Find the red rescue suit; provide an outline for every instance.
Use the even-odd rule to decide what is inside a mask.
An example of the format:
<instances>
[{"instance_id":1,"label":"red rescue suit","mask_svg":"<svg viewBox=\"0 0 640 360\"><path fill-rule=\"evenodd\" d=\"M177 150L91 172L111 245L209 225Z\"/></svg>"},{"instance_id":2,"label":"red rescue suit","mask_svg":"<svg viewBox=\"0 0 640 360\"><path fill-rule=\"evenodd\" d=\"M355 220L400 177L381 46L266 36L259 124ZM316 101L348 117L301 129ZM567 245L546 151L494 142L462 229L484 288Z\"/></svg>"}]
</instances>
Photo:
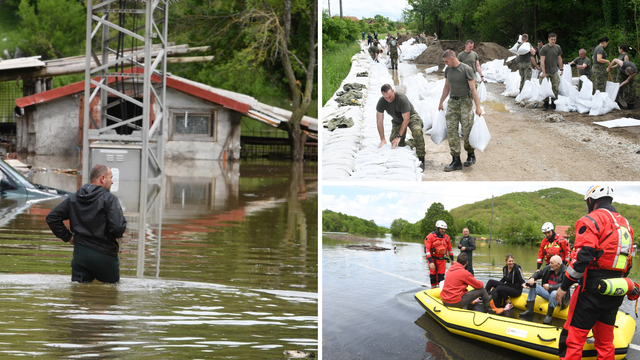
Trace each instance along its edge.
<instances>
[{"instance_id":1,"label":"red rescue suit","mask_svg":"<svg viewBox=\"0 0 640 360\"><path fill-rule=\"evenodd\" d=\"M570 249L567 240L553 232L552 236L552 240L546 237L542 241L538 254L537 265L537 269L540 269L543 261L544 260L548 266L549 265L551 257L558 254L566 265L570 259Z\"/></svg>"},{"instance_id":2,"label":"red rescue suit","mask_svg":"<svg viewBox=\"0 0 640 360\"><path fill-rule=\"evenodd\" d=\"M453 253L450 236L446 234L441 235L436 230L428 235L425 239L426 258L429 264L435 264L435 269L430 271L431 287L437 287L442 280L443 282L446 269L446 261L445 257L448 253L449 259L453 259Z\"/></svg>"},{"instance_id":3,"label":"red rescue suit","mask_svg":"<svg viewBox=\"0 0 640 360\"><path fill-rule=\"evenodd\" d=\"M615 354L613 329L618 309L624 298L623 296L608 296L600 294L597 290L598 282L602 279L624 277L631 269L631 255L633 244L633 230L626 219L619 214L611 204L599 204L596 209L576 222L576 240L570 263L561 286L562 290L569 291L571 285L579 281L579 286L574 290L569 307L567 319L560 337L560 359L570 360L583 358L583 347L590 329L592 329L599 360L604 359L613 359Z\"/></svg>"}]
</instances>

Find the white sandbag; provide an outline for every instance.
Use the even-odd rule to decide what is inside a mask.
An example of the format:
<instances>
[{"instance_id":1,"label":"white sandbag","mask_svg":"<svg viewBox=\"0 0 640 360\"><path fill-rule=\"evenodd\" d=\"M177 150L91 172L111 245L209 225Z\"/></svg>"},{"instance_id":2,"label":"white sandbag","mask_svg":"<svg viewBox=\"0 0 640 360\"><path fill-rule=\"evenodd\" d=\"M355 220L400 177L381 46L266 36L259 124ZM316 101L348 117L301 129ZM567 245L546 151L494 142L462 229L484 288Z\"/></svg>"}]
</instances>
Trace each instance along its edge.
<instances>
[{"instance_id":1,"label":"white sandbag","mask_svg":"<svg viewBox=\"0 0 640 360\"><path fill-rule=\"evenodd\" d=\"M517 54L517 47L518 49L519 42L517 42L508 50L512 53Z\"/></svg>"},{"instance_id":2,"label":"white sandbag","mask_svg":"<svg viewBox=\"0 0 640 360\"><path fill-rule=\"evenodd\" d=\"M427 68L425 71L426 75L427 74L434 72L438 70L438 66L432 66L434 67Z\"/></svg>"},{"instance_id":3,"label":"white sandbag","mask_svg":"<svg viewBox=\"0 0 640 360\"><path fill-rule=\"evenodd\" d=\"M524 83L522 90L518 96L515 99L516 102L519 102L525 99L529 99L531 98L532 86L532 81L528 80Z\"/></svg>"},{"instance_id":4,"label":"white sandbag","mask_svg":"<svg viewBox=\"0 0 640 360\"><path fill-rule=\"evenodd\" d=\"M570 85L572 82L572 73L571 66L566 64L563 67L563 73L561 77L561 79L565 79Z\"/></svg>"},{"instance_id":5,"label":"white sandbag","mask_svg":"<svg viewBox=\"0 0 640 360\"><path fill-rule=\"evenodd\" d=\"M548 78L544 78L541 83L540 86L540 99L543 100L550 97L551 98L555 98L555 96L552 90L552 86L550 81Z\"/></svg>"},{"instance_id":6,"label":"white sandbag","mask_svg":"<svg viewBox=\"0 0 640 360\"><path fill-rule=\"evenodd\" d=\"M530 52L531 46L529 42L525 42L517 49L516 53L519 55L524 55Z\"/></svg>"},{"instance_id":7,"label":"white sandbag","mask_svg":"<svg viewBox=\"0 0 640 360\"><path fill-rule=\"evenodd\" d=\"M534 69L533 71L532 69L532 74L531 78L532 80L537 79L538 79L540 72L540 70Z\"/></svg>"},{"instance_id":8,"label":"white sandbag","mask_svg":"<svg viewBox=\"0 0 640 360\"><path fill-rule=\"evenodd\" d=\"M487 98L487 91L484 82L481 82L477 89L478 93L479 101L481 102L485 102Z\"/></svg>"},{"instance_id":9,"label":"white sandbag","mask_svg":"<svg viewBox=\"0 0 640 360\"><path fill-rule=\"evenodd\" d=\"M591 101L592 99L593 87L593 83L584 75L583 75L579 78L583 82L581 90L580 90L578 98L582 100Z\"/></svg>"},{"instance_id":10,"label":"white sandbag","mask_svg":"<svg viewBox=\"0 0 640 360\"><path fill-rule=\"evenodd\" d=\"M469 137L469 143L476 149L483 151L490 142L491 136L484 118L483 116L479 116L476 114L474 114L474 124L471 130Z\"/></svg>"},{"instance_id":11,"label":"white sandbag","mask_svg":"<svg viewBox=\"0 0 640 360\"><path fill-rule=\"evenodd\" d=\"M620 87L618 83L607 81L606 86L606 92L610 99L615 102Z\"/></svg>"},{"instance_id":12,"label":"white sandbag","mask_svg":"<svg viewBox=\"0 0 640 360\"><path fill-rule=\"evenodd\" d=\"M445 111L439 111L437 116L433 123L433 126L431 130L431 140L438 146L443 140L447 138L447 131L446 124Z\"/></svg>"},{"instance_id":13,"label":"white sandbag","mask_svg":"<svg viewBox=\"0 0 640 360\"><path fill-rule=\"evenodd\" d=\"M538 102L540 99L540 85L538 81L536 80L531 82L532 85L531 96L530 100L533 102Z\"/></svg>"},{"instance_id":14,"label":"white sandbag","mask_svg":"<svg viewBox=\"0 0 640 360\"><path fill-rule=\"evenodd\" d=\"M608 97L608 95L597 90L593 97L592 104L591 109L590 107L589 115L592 116L604 115L606 110L605 103L605 97Z\"/></svg>"},{"instance_id":15,"label":"white sandbag","mask_svg":"<svg viewBox=\"0 0 640 360\"><path fill-rule=\"evenodd\" d=\"M501 94L504 96L516 97L519 93L519 89L520 77L519 73L514 71L515 72L509 72L509 74L506 83L506 88L504 92Z\"/></svg>"},{"instance_id":16,"label":"white sandbag","mask_svg":"<svg viewBox=\"0 0 640 360\"><path fill-rule=\"evenodd\" d=\"M570 96L571 94L571 89L572 87L570 83L563 77L562 76L561 79L560 84L558 90L558 94L564 96Z\"/></svg>"},{"instance_id":17,"label":"white sandbag","mask_svg":"<svg viewBox=\"0 0 640 360\"><path fill-rule=\"evenodd\" d=\"M578 111L581 115L582 114L588 113L593 105L593 101L589 100L579 99L575 102L577 109L577 113Z\"/></svg>"}]
</instances>

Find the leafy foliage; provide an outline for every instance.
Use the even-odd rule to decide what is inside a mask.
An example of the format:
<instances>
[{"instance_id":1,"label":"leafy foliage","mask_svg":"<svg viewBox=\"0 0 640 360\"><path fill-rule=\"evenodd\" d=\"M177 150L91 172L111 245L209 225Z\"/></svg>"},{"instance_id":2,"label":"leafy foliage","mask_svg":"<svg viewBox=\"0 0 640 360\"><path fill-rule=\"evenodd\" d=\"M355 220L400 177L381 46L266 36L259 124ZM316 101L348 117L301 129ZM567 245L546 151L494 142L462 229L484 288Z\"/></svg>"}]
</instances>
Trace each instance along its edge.
<instances>
[{"instance_id":1,"label":"leafy foliage","mask_svg":"<svg viewBox=\"0 0 640 360\"><path fill-rule=\"evenodd\" d=\"M440 203L436 202L431 205L425 214L425 216L422 220L420 227L423 236L437 229L435 225L438 220L443 220L447 225L447 229L446 233L453 237L458 232L454 223L454 218L449 211L445 210L444 205Z\"/></svg>"},{"instance_id":2,"label":"leafy foliage","mask_svg":"<svg viewBox=\"0 0 640 360\"><path fill-rule=\"evenodd\" d=\"M377 226L373 220L366 220L356 217L334 212L330 210L324 210L322 214L322 228L323 232L347 232L351 234L382 235L388 232L388 228Z\"/></svg>"}]
</instances>

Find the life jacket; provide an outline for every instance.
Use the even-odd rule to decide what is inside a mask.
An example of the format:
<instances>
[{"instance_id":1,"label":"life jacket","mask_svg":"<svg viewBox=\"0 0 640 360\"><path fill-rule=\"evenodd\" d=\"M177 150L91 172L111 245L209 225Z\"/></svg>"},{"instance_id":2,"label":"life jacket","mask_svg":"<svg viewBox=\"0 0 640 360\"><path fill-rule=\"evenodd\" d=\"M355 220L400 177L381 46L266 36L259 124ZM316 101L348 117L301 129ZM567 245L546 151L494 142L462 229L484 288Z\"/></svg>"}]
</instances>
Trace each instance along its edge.
<instances>
[{"instance_id":1,"label":"life jacket","mask_svg":"<svg viewBox=\"0 0 640 360\"><path fill-rule=\"evenodd\" d=\"M563 238L560 238L557 234L556 237L553 241L554 242L548 242L546 247L544 249L546 256L545 256L547 260L551 257L555 255L560 255L562 251L562 249L560 245L560 240Z\"/></svg>"},{"instance_id":2,"label":"life jacket","mask_svg":"<svg viewBox=\"0 0 640 360\"><path fill-rule=\"evenodd\" d=\"M432 247L431 252L432 256L437 257L444 257L447 253L448 248L447 243L448 234L447 236L446 234L441 238L436 235L436 236L432 243Z\"/></svg>"},{"instance_id":3,"label":"life jacket","mask_svg":"<svg viewBox=\"0 0 640 360\"><path fill-rule=\"evenodd\" d=\"M631 256L633 249L633 231L627 220L619 214L602 208L598 208L580 219L576 224L576 229L586 226L594 230L593 233L598 234L597 244L592 244L576 243L576 255L583 246L593 246L596 250L596 260L588 267L606 270L610 270L626 272L631 262Z\"/></svg>"}]
</instances>

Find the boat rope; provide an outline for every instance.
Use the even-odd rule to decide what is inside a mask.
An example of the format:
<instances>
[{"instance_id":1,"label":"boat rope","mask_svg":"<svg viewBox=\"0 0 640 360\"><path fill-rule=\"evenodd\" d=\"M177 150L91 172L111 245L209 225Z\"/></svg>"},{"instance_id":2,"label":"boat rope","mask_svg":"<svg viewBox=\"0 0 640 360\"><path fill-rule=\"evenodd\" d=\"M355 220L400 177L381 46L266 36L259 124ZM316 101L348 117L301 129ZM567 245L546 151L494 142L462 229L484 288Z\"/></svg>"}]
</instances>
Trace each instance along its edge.
<instances>
[{"instance_id":1,"label":"boat rope","mask_svg":"<svg viewBox=\"0 0 640 360\"><path fill-rule=\"evenodd\" d=\"M411 282L416 283L422 285L426 285L425 282L422 282L411 279L406 278L395 274L378 269L365 265L357 263L354 262L354 264L373 270L392 276L398 278Z\"/></svg>"}]
</instances>

